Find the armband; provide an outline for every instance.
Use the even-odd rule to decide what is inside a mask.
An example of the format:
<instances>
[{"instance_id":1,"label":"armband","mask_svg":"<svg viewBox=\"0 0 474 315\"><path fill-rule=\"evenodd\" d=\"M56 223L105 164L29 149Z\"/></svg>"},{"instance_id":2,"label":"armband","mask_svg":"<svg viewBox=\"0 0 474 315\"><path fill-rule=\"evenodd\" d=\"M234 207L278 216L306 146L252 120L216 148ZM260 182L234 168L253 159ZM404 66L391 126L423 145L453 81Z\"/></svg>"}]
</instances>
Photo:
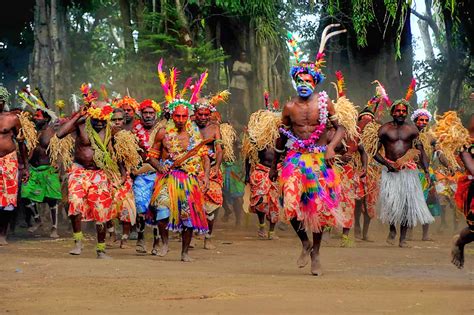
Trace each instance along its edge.
<instances>
[{"instance_id":1,"label":"armband","mask_svg":"<svg viewBox=\"0 0 474 315\"><path fill-rule=\"evenodd\" d=\"M281 149L274 148L275 152L280 153L280 154L285 152L285 149L279 150Z\"/></svg>"}]
</instances>

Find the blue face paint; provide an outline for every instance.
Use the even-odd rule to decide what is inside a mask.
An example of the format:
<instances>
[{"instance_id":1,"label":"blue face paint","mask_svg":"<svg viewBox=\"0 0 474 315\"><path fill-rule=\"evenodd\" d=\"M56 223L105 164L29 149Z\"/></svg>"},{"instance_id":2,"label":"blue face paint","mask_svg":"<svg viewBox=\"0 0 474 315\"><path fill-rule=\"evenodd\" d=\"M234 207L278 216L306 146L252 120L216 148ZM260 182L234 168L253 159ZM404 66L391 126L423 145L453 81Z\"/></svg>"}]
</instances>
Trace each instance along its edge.
<instances>
[{"instance_id":1,"label":"blue face paint","mask_svg":"<svg viewBox=\"0 0 474 315\"><path fill-rule=\"evenodd\" d=\"M297 84L297 93L300 97L304 98L308 98L309 97L313 94L314 88L313 86L306 82L302 81L298 81Z\"/></svg>"}]
</instances>

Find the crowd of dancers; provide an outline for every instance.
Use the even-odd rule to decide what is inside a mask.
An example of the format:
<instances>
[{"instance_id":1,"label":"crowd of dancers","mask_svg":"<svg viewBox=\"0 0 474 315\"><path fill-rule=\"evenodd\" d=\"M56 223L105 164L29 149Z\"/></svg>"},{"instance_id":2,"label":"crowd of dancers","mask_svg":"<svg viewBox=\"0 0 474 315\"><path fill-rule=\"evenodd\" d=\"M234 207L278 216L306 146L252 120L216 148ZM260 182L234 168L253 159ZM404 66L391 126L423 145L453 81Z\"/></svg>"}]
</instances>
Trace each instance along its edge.
<instances>
[{"instance_id":1,"label":"crowd of dancers","mask_svg":"<svg viewBox=\"0 0 474 315\"><path fill-rule=\"evenodd\" d=\"M264 107L251 115L244 131L222 120L218 110L219 104L227 101L229 93L225 91L204 97L203 92L208 72L203 73L195 80L189 79L178 89L179 70L163 71L163 60L158 64L158 76L166 99L161 105L150 99L140 102L129 96L110 99L105 91L99 93L86 84L81 87L83 105L68 117L58 117L41 98L28 89L18 95L27 107L4 111L11 95L2 87L0 91L0 245L6 246L8 225L20 199L34 221L30 231L34 232L42 222L37 204L47 203L51 213L51 237L58 237L58 203L67 195L67 213L72 225L74 244L70 255L79 255L84 251L81 221L95 221L97 234L96 257L106 259L106 236L115 233L114 221L118 220L122 227L120 247L126 248L133 227L138 234L134 250L139 254L148 253L145 237L146 225L153 227L152 255L165 256L169 250L169 231L179 233L182 242L181 261L192 261L188 251L194 234L204 234L204 249L215 249L212 241L217 209L235 209L236 221L240 218L245 187L249 187L247 211L258 215L258 238L276 239L275 226L279 221L291 223L303 246L296 263L302 268L310 264L312 275L322 275L320 247L324 231L338 227L342 229L341 246L351 246L350 229L362 240L369 241L369 223L376 217L389 226L388 243L395 244L399 231L398 246L408 247L407 232L418 224L423 226L423 240L430 240L429 227L442 213L441 200L445 199L466 216L468 225L454 239L451 261L461 269L464 263L464 246L474 239L474 162L474 118L465 129L455 111L434 118L426 102L410 114L410 99L414 92L414 79L403 99L392 101L382 84L376 80L375 95L360 112L346 94L342 72L336 72L336 98L332 101L325 91L315 91L324 78L322 71L325 39L341 32L325 33L315 61L303 61L295 40L291 37L289 43L293 50L296 63L289 71L298 94L280 108L277 101L271 102L268 93L264 94ZM389 121L382 124L381 118L386 110L390 115Z\"/></svg>"}]
</instances>

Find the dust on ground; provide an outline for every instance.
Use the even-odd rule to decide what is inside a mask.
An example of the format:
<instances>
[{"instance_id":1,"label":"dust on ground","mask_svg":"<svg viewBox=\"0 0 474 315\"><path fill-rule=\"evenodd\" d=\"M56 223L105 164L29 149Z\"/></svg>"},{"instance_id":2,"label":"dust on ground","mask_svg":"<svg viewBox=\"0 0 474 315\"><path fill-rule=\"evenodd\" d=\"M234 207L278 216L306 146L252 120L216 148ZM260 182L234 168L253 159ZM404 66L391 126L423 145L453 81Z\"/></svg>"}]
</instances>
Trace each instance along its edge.
<instances>
[{"instance_id":1,"label":"dust on ground","mask_svg":"<svg viewBox=\"0 0 474 315\"><path fill-rule=\"evenodd\" d=\"M450 229L441 234L436 234L436 225L432 227L434 242L421 242L420 226L413 233L412 248L404 249L388 245L385 241L387 228L374 221L371 228L373 243L356 241L354 248L339 248L339 239L333 237L325 241L321 251L324 276L320 277L311 276L309 267L298 269L296 259L300 251L300 244L292 230L278 231L280 239L272 241L257 240L255 223L247 223L245 228L237 229L230 223L217 222L214 241L218 250L210 251L202 249L203 239L197 240L197 247L189 252L196 260L191 263L180 263L180 243L172 241L170 253L164 259L150 255L137 256L132 245L130 249L109 249L112 260L99 260L95 258L93 233L89 237L82 255L78 257L69 256L68 250L73 246L69 231L61 231L67 238L54 240L38 237L25 237L25 232L17 231L9 246L0 248L0 313L17 314L48 314L67 313L128 314L132 313L159 314L313 314L473 314L474 272L474 249L472 245L466 247L466 264L463 270L456 269L450 262L449 254L452 237L455 233ZM149 250L152 243L148 240Z\"/></svg>"}]
</instances>

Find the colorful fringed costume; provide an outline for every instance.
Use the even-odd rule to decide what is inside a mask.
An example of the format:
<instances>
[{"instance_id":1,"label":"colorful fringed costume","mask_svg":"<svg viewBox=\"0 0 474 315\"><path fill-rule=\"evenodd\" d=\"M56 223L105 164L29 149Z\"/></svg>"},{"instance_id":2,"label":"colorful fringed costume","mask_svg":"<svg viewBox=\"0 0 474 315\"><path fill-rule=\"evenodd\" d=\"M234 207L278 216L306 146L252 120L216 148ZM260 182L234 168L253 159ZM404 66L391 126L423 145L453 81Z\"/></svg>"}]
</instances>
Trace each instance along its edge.
<instances>
[{"instance_id":1,"label":"colorful fringed costume","mask_svg":"<svg viewBox=\"0 0 474 315\"><path fill-rule=\"evenodd\" d=\"M356 194L354 176L355 174L353 166L351 164L347 164L342 167L342 171L340 172L341 190L339 205L340 211L343 219L342 222L342 228L352 228L354 220L354 214Z\"/></svg>"},{"instance_id":2,"label":"colorful fringed costume","mask_svg":"<svg viewBox=\"0 0 474 315\"><path fill-rule=\"evenodd\" d=\"M434 170L430 167L429 171L430 179L433 185L430 185L426 178L424 171L419 170L419 178L421 182L422 186L423 193L427 204L431 214L435 217L441 215L441 206L438 199L436 188L436 176Z\"/></svg>"},{"instance_id":3,"label":"colorful fringed costume","mask_svg":"<svg viewBox=\"0 0 474 315\"><path fill-rule=\"evenodd\" d=\"M166 148L169 155L168 159L159 161L163 164L171 167L170 171L166 173L159 173L156 179L151 200L151 204L156 211L156 219L160 220L169 217L168 229L172 231L181 231L185 228L190 228L198 233L203 234L208 232L207 221L204 208L204 195L197 179L197 175L200 171L203 156L208 154L206 147L201 147L196 154L188 158L176 168L173 166L175 162L184 157L186 153L192 150L200 144L202 140L198 127L192 122L189 119L185 127L189 137L189 144L187 148L182 148L177 138L177 129L171 119L166 126L166 134L163 144Z\"/></svg>"},{"instance_id":4,"label":"colorful fringed costume","mask_svg":"<svg viewBox=\"0 0 474 315\"><path fill-rule=\"evenodd\" d=\"M296 218L303 223L305 229L315 232L321 232L325 226L342 226L342 217L338 210L340 194L340 179L336 171L327 165L324 156L327 146L317 146L316 141L324 131L328 120L327 101L327 96L326 92L319 92L319 124L311 136L306 140L299 139L290 131L283 128L279 130L288 138L287 145L287 152L283 164L280 182L283 196L282 200L286 219Z\"/></svg>"},{"instance_id":5,"label":"colorful fringed costume","mask_svg":"<svg viewBox=\"0 0 474 315\"><path fill-rule=\"evenodd\" d=\"M243 196L245 189L245 185L242 179L242 167L236 164L236 162L223 162L221 167L223 175L223 195L227 200L231 200L235 198L239 198Z\"/></svg>"},{"instance_id":6,"label":"colorful fringed costume","mask_svg":"<svg viewBox=\"0 0 474 315\"><path fill-rule=\"evenodd\" d=\"M223 193L222 189L223 185L223 178L221 170L211 166L209 178L209 189L205 192L204 197L204 208L207 214L210 215L222 206L223 202ZM204 171L201 171L198 176L199 183L201 187L204 185L204 180L205 176Z\"/></svg>"},{"instance_id":7,"label":"colorful fringed costume","mask_svg":"<svg viewBox=\"0 0 474 315\"><path fill-rule=\"evenodd\" d=\"M18 179L18 164L17 153L18 152L14 151L0 158L0 183L1 187L0 200L0 207L3 208L10 206L12 211L17 205L17 199L19 186Z\"/></svg>"},{"instance_id":8,"label":"colorful fringed costume","mask_svg":"<svg viewBox=\"0 0 474 315\"><path fill-rule=\"evenodd\" d=\"M466 218L467 223L471 232L474 232L474 175L465 174L458 179L457 185L457 189L454 197L457 207L462 210ZM472 144L466 146L461 150L469 153L474 158L474 143L470 143Z\"/></svg>"}]
</instances>

